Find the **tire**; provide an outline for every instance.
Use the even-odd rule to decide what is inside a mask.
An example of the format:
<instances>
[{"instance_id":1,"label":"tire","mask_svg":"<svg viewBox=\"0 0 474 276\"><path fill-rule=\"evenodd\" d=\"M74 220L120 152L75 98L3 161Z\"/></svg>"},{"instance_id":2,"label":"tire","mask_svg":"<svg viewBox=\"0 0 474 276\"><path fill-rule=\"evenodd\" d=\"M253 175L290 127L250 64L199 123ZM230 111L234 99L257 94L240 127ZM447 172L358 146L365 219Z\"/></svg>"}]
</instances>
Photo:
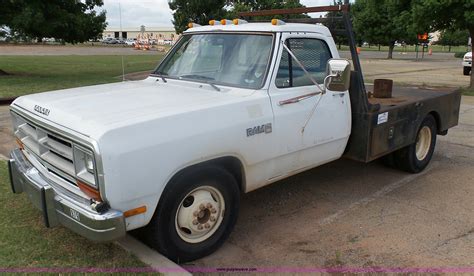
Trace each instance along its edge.
<instances>
[{"instance_id":1,"label":"tire","mask_svg":"<svg viewBox=\"0 0 474 276\"><path fill-rule=\"evenodd\" d=\"M437 127L435 118L431 115L427 115L418 129L416 141L412 144L395 152L394 153L394 159L395 163L398 168L409 172L416 173L420 172L426 168L432 157L436 143Z\"/></svg>"},{"instance_id":2,"label":"tire","mask_svg":"<svg viewBox=\"0 0 474 276\"><path fill-rule=\"evenodd\" d=\"M467 75L466 76L470 74L471 68L471 67L464 66L463 69L463 75Z\"/></svg>"},{"instance_id":3,"label":"tire","mask_svg":"<svg viewBox=\"0 0 474 276\"><path fill-rule=\"evenodd\" d=\"M228 237L236 222L238 214L240 201L240 190L235 179L228 171L216 166L211 166L193 169L179 176L167 185L162 195L156 211L150 223L144 229L145 241L151 246L170 259L176 262L186 262L201 258L212 253L220 247ZM208 234L199 237L204 232ZM212 215L218 213L223 216Z\"/></svg>"}]
</instances>

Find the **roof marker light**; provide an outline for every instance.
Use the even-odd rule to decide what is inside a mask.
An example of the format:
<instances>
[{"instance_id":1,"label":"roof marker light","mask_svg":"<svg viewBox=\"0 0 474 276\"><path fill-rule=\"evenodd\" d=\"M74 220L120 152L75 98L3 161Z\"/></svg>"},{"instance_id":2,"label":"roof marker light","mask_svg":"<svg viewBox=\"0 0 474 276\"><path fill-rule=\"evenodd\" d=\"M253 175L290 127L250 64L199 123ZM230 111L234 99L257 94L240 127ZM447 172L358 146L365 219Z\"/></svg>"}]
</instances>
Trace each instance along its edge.
<instances>
[{"instance_id":1,"label":"roof marker light","mask_svg":"<svg viewBox=\"0 0 474 276\"><path fill-rule=\"evenodd\" d=\"M285 25L286 23L284 21L277 19L272 19L271 22L272 25Z\"/></svg>"},{"instance_id":2,"label":"roof marker light","mask_svg":"<svg viewBox=\"0 0 474 276\"><path fill-rule=\"evenodd\" d=\"M231 25L234 23L230 20L226 19L223 19L219 22L223 25Z\"/></svg>"},{"instance_id":3,"label":"roof marker light","mask_svg":"<svg viewBox=\"0 0 474 276\"><path fill-rule=\"evenodd\" d=\"M220 25L222 24L218 21L214 20L210 20L209 23L209 25L213 26L216 25Z\"/></svg>"},{"instance_id":4,"label":"roof marker light","mask_svg":"<svg viewBox=\"0 0 474 276\"><path fill-rule=\"evenodd\" d=\"M245 20L239 19L234 19L233 22L234 25L239 25L246 24L249 23Z\"/></svg>"},{"instance_id":5,"label":"roof marker light","mask_svg":"<svg viewBox=\"0 0 474 276\"><path fill-rule=\"evenodd\" d=\"M188 24L188 28L198 27L202 25L195 23L191 22L189 23Z\"/></svg>"}]
</instances>

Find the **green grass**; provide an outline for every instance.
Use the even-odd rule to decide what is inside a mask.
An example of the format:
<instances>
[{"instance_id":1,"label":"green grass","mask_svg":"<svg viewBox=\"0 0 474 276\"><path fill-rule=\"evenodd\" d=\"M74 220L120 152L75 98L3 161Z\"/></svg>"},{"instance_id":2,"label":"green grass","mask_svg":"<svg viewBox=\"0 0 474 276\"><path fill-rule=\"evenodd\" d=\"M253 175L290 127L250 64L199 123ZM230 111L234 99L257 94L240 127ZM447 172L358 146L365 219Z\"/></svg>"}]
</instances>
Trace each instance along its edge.
<instances>
[{"instance_id":1,"label":"green grass","mask_svg":"<svg viewBox=\"0 0 474 276\"><path fill-rule=\"evenodd\" d=\"M0 56L0 68L10 75L0 76L0 98L18 96L34 93L67 88L121 81L122 68L121 56L78 56L71 55L67 56ZM125 74L129 73L148 70L152 70L163 56L161 53L154 55L132 55L124 56Z\"/></svg>"},{"instance_id":2,"label":"green grass","mask_svg":"<svg viewBox=\"0 0 474 276\"><path fill-rule=\"evenodd\" d=\"M474 88L461 88L462 94L466 96L474 96Z\"/></svg>"},{"instance_id":3,"label":"green grass","mask_svg":"<svg viewBox=\"0 0 474 276\"><path fill-rule=\"evenodd\" d=\"M25 194L16 195L11 192L8 178L7 165L6 161L0 161L0 269L11 268L96 268L137 268L146 266L135 257L112 243L94 243L60 226L48 229L44 225L41 213L32 206Z\"/></svg>"}]
</instances>

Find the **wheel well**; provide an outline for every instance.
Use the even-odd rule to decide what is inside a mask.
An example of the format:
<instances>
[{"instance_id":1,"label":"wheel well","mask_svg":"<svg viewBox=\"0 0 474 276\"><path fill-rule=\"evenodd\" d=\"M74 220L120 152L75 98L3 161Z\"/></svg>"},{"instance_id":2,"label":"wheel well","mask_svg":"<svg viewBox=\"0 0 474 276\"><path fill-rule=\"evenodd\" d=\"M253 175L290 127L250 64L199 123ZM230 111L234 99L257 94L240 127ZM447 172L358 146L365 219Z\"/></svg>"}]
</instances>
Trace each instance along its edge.
<instances>
[{"instance_id":1,"label":"wheel well","mask_svg":"<svg viewBox=\"0 0 474 276\"><path fill-rule=\"evenodd\" d=\"M432 111L428 114L431 115L435 118L437 130L437 134L443 134L443 131L441 131L441 119L439 114L436 111Z\"/></svg>"},{"instance_id":2,"label":"wheel well","mask_svg":"<svg viewBox=\"0 0 474 276\"><path fill-rule=\"evenodd\" d=\"M203 167L208 166L218 166L228 171L234 177L238 184L240 191L243 191L245 186L245 175L244 168L241 162L238 158L231 156L227 156L225 157L221 157L205 161L185 168L180 171L174 176L173 175L172 180L181 175L193 170L198 170Z\"/></svg>"}]
</instances>

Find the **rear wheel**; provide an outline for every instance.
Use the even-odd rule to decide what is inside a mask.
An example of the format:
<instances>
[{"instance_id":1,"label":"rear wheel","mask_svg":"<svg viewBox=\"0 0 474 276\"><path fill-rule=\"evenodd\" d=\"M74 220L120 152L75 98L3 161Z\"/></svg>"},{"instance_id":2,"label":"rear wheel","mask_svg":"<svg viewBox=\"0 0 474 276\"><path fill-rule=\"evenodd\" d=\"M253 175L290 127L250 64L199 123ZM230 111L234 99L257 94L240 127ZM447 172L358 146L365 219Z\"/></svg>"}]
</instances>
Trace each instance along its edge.
<instances>
[{"instance_id":1,"label":"rear wheel","mask_svg":"<svg viewBox=\"0 0 474 276\"><path fill-rule=\"evenodd\" d=\"M145 230L145 240L154 248L169 258L177 262L191 261L210 254L219 248L231 232L236 221L239 207L240 191L237 183L233 176L225 170L219 167L204 167L206 168L195 169L179 176L167 186L161 197L160 202L152 220Z\"/></svg>"},{"instance_id":2,"label":"rear wheel","mask_svg":"<svg viewBox=\"0 0 474 276\"><path fill-rule=\"evenodd\" d=\"M432 157L435 148L437 131L436 120L432 115L428 115L421 124L417 133L417 137L415 143L412 144L393 153L394 162L398 168L410 172L417 173L423 170L429 163Z\"/></svg>"},{"instance_id":3,"label":"rear wheel","mask_svg":"<svg viewBox=\"0 0 474 276\"><path fill-rule=\"evenodd\" d=\"M469 75L470 71L471 71L471 67L469 67L465 66L464 68L463 66L463 74L465 75Z\"/></svg>"}]
</instances>

